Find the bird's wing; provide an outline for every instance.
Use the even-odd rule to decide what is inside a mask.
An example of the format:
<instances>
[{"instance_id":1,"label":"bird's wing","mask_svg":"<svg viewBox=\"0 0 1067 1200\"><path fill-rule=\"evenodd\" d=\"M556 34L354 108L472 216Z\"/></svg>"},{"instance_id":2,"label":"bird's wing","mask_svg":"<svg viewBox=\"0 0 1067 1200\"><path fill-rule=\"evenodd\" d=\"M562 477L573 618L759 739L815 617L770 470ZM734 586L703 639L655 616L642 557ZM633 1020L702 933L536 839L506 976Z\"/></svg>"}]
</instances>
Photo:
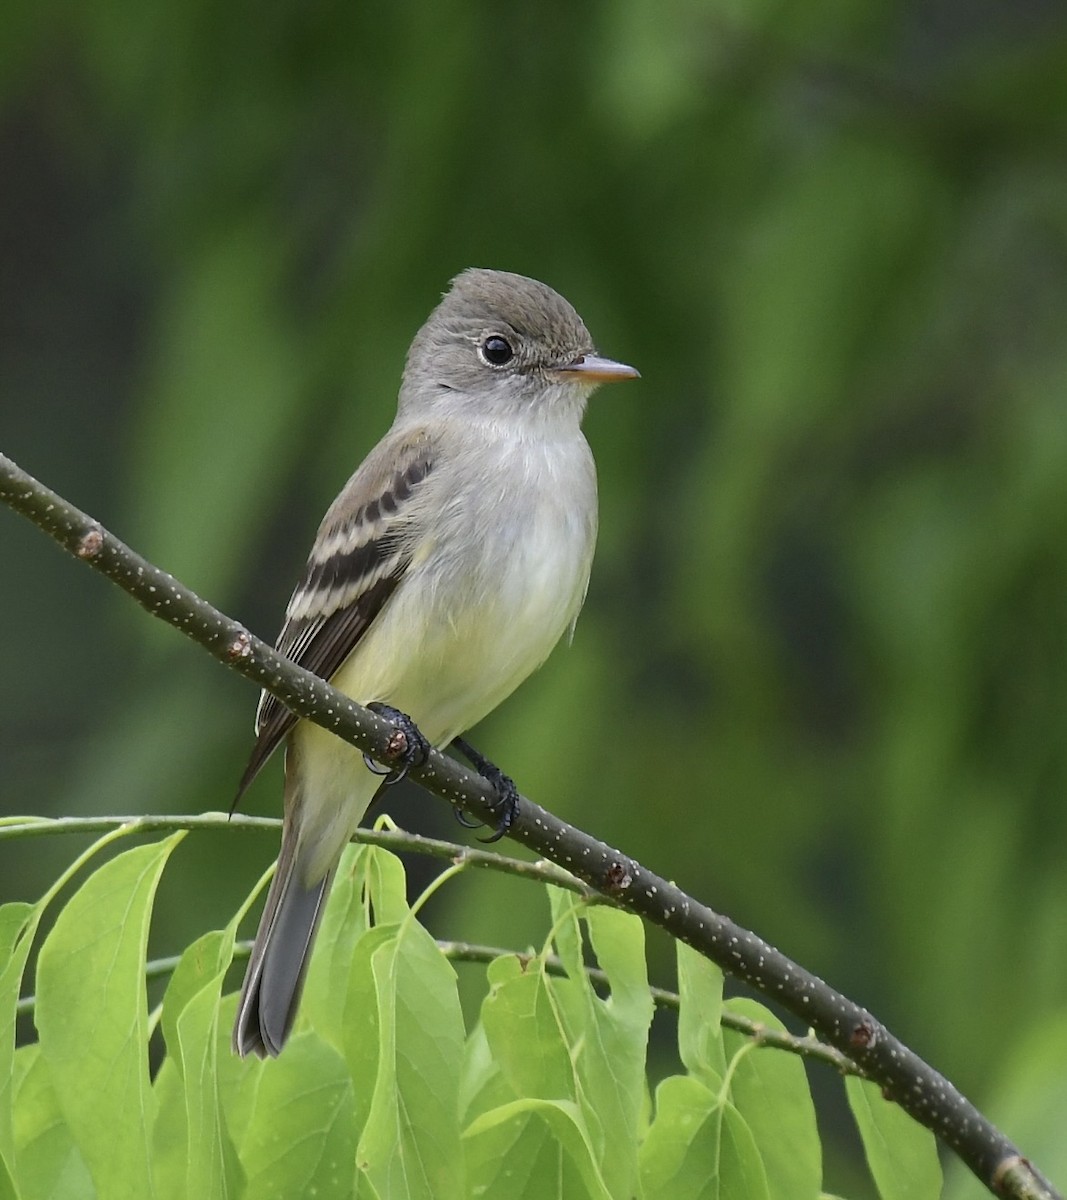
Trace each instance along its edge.
<instances>
[{"instance_id":1,"label":"bird's wing","mask_svg":"<svg viewBox=\"0 0 1067 1200\"><path fill-rule=\"evenodd\" d=\"M365 461L331 507L321 525L302 580L291 597L276 648L281 654L328 681L341 667L401 581L409 565L417 539L412 523L412 501L435 465L432 447L425 436L413 435L398 442L387 438ZM266 690L261 696L256 719L257 739L239 785L233 807L298 718Z\"/></svg>"}]
</instances>

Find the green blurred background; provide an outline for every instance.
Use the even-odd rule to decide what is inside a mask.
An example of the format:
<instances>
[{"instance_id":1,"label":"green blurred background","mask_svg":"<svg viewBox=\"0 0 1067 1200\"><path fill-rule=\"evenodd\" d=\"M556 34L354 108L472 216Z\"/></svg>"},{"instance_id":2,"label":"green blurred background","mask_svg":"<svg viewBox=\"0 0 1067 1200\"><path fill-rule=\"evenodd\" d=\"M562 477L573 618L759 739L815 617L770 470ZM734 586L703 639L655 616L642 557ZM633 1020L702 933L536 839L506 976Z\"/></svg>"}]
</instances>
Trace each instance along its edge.
<instances>
[{"instance_id":1,"label":"green blurred background","mask_svg":"<svg viewBox=\"0 0 1067 1200\"><path fill-rule=\"evenodd\" d=\"M603 351L641 367L642 381L596 395L585 426L601 470L602 532L589 599L575 638L472 739L545 805L615 843L769 939L869 1007L984 1106L1045 1168L1067 1170L1067 361L1067 10L1060 0L774 3L770 0L346 4L84 3L8 0L0 26L0 448L202 594L271 639L325 504L390 422L404 349L451 276L469 264L513 269L549 281L580 308ZM255 692L0 510L0 811L51 814L226 809L250 744ZM223 921L276 850L274 837L233 833L188 839L165 882L156 934L160 953ZM432 916L438 933L518 947L542 939L547 912L519 883L480 876L450 886ZM35 897L76 850L72 840L0 846L1 898ZM389 805L406 825L461 839L445 808L410 792ZM279 810L277 763L250 796L252 811ZM670 945L651 937L654 976L671 982ZM846 1153L830 1164L828 1184L854 1187Z\"/></svg>"}]
</instances>

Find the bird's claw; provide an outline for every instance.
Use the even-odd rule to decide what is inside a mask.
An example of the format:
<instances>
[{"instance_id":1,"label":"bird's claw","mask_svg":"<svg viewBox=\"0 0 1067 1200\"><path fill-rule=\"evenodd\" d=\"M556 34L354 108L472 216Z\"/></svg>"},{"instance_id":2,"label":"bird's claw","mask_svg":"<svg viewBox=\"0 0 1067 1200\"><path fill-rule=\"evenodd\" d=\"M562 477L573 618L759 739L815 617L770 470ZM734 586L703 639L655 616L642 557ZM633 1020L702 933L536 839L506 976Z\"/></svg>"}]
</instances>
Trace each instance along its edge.
<instances>
[{"instance_id":1,"label":"bird's claw","mask_svg":"<svg viewBox=\"0 0 1067 1200\"><path fill-rule=\"evenodd\" d=\"M500 840L508 833L518 815L519 807L519 793L514 781L499 768L482 755L463 739L455 737L452 744L459 750L472 766L495 790L498 798L493 810L496 821L493 832L489 837L477 839L487 845ZM453 809L457 820L466 828L476 828L485 823L472 820L458 806Z\"/></svg>"},{"instance_id":2,"label":"bird's claw","mask_svg":"<svg viewBox=\"0 0 1067 1200\"><path fill-rule=\"evenodd\" d=\"M374 702L367 705L369 709L392 723L395 727L386 751L387 756L399 761L399 766L386 766L376 761L367 753L363 754L364 764L373 774L383 777L383 786L392 786L403 780L411 768L422 765L428 757L431 747L410 716L384 703Z\"/></svg>"},{"instance_id":3,"label":"bird's claw","mask_svg":"<svg viewBox=\"0 0 1067 1200\"><path fill-rule=\"evenodd\" d=\"M481 828L484 823L468 816L459 805L453 805L453 812L455 820L463 827L469 829Z\"/></svg>"}]
</instances>

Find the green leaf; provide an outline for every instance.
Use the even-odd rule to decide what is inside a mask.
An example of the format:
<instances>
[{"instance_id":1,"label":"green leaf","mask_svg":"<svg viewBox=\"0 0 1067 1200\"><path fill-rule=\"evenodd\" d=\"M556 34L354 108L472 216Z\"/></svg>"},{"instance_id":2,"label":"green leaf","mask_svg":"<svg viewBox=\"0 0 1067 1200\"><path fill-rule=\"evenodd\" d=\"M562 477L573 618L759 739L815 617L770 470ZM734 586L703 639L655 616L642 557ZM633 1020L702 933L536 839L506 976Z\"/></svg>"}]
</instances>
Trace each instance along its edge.
<instances>
[{"instance_id":1,"label":"green leaf","mask_svg":"<svg viewBox=\"0 0 1067 1200\"><path fill-rule=\"evenodd\" d=\"M188 1125L183 1081L176 1060L168 1054L160 1065L153 1082L153 1090L156 1102L156 1117L153 1128L152 1155L153 1170L157 1196L162 1200L182 1200L186 1195L186 1163L188 1148Z\"/></svg>"},{"instance_id":2,"label":"green leaf","mask_svg":"<svg viewBox=\"0 0 1067 1200\"><path fill-rule=\"evenodd\" d=\"M221 1000L219 1012L215 1063L221 1104L233 1144L239 1147L244 1144L248 1129L258 1104L258 1092L263 1073L271 1062L254 1056L240 1058L231 1052L231 1034L236 1014L238 995L232 992Z\"/></svg>"},{"instance_id":3,"label":"green leaf","mask_svg":"<svg viewBox=\"0 0 1067 1200\"><path fill-rule=\"evenodd\" d=\"M239 1152L248 1180L245 1194L258 1200L287 1200L300 1196L314 1196L318 1200L350 1200L353 1194L357 1133L353 1117L353 1083L345 1063L336 1050L312 1032L294 1034L279 1057L267 1063L259 1074L254 1110L250 1115Z\"/></svg>"},{"instance_id":4,"label":"green leaf","mask_svg":"<svg viewBox=\"0 0 1067 1200\"><path fill-rule=\"evenodd\" d=\"M636 917L609 908L578 905L573 909L585 917L593 950L602 969L608 974L612 994L603 1000L592 988L582 962L579 942L570 980L546 979L546 985L557 1001L575 1078L575 1094L596 1152L596 1162L611 1195L633 1196L638 1178L637 1146L646 1092L645 1065L648 1033L653 1013L645 965L643 924ZM567 903L576 905L569 893Z\"/></svg>"},{"instance_id":5,"label":"green leaf","mask_svg":"<svg viewBox=\"0 0 1067 1200\"><path fill-rule=\"evenodd\" d=\"M492 1194L501 1161L508 1163L508 1188L521 1176L535 1189L535 1180L551 1178L552 1166L564 1152L585 1181L581 1186L595 1195L602 1187L615 1196L633 1196L637 1186L637 1145L646 1094L644 1067L652 1005L647 986L642 925L634 918L607 908L590 908L567 893L549 887L555 945L570 977L548 977L538 963L512 956L494 961L488 968L490 992L483 1003L481 1025L469 1043L465 1079L472 1130L480 1134L471 1145L472 1188ZM587 921L592 946L612 988L610 996L602 1000L593 989L584 966L580 917ZM580 1155L569 1142L553 1148L562 1127L555 1111L513 1106L528 1100L569 1104L567 1120L578 1129L583 1148Z\"/></svg>"},{"instance_id":6,"label":"green leaf","mask_svg":"<svg viewBox=\"0 0 1067 1200\"><path fill-rule=\"evenodd\" d=\"M376 925L381 926L403 922L411 915L407 899L407 879L402 862L396 855L376 847L366 847L364 852L365 864L365 882Z\"/></svg>"},{"instance_id":7,"label":"green leaf","mask_svg":"<svg viewBox=\"0 0 1067 1200\"><path fill-rule=\"evenodd\" d=\"M717 1087L725 1071L726 1060L721 1027L723 975L717 966L678 940L676 947L678 982L680 1001L678 1024L678 1039L680 1059L689 1072L709 1085Z\"/></svg>"},{"instance_id":8,"label":"green leaf","mask_svg":"<svg viewBox=\"0 0 1067 1200\"><path fill-rule=\"evenodd\" d=\"M19 1200L19 1194L16 1189L14 1181L5 1162L0 1159L0 1200Z\"/></svg>"},{"instance_id":9,"label":"green leaf","mask_svg":"<svg viewBox=\"0 0 1067 1200\"><path fill-rule=\"evenodd\" d=\"M6 1187L12 1196L16 1192L10 1178L15 1174L12 1083L15 1046L16 1011L26 962L33 939L33 932L36 926L35 906L19 902L13 902L0 906L0 1198Z\"/></svg>"},{"instance_id":10,"label":"green leaf","mask_svg":"<svg viewBox=\"0 0 1067 1200\"><path fill-rule=\"evenodd\" d=\"M162 1023L168 1050L181 1078L184 1109L181 1122L184 1135L184 1178L179 1195L229 1200L240 1192L244 1180L220 1102L218 1073L216 1069L220 995L223 980L232 959L235 931L233 923L225 930L205 934L186 949L171 979L164 1001Z\"/></svg>"},{"instance_id":11,"label":"green leaf","mask_svg":"<svg viewBox=\"0 0 1067 1200\"><path fill-rule=\"evenodd\" d=\"M538 1097L552 1099L575 1099L575 1081L570 1052L559 1021L554 1000L548 989L548 980L538 968L536 961L528 962L514 955L494 960L487 969L490 990L482 1004L481 1020L492 1054L515 1097Z\"/></svg>"},{"instance_id":12,"label":"green leaf","mask_svg":"<svg viewBox=\"0 0 1067 1200\"><path fill-rule=\"evenodd\" d=\"M61 1113L50 1071L36 1044L19 1049L17 1057L21 1060L15 1107L19 1194L23 1200L83 1200L96 1194L88 1168Z\"/></svg>"},{"instance_id":13,"label":"green leaf","mask_svg":"<svg viewBox=\"0 0 1067 1200\"><path fill-rule=\"evenodd\" d=\"M180 1069L179 1048L180 1039L178 1025L181 1015L202 991L221 980L232 961L233 931L229 929L223 931L213 931L203 935L190 944L182 954L171 976L164 996L160 1024L168 1050Z\"/></svg>"},{"instance_id":14,"label":"green leaf","mask_svg":"<svg viewBox=\"0 0 1067 1200\"><path fill-rule=\"evenodd\" d=\"M814 1107L803 1059L798 1056L755 1044L744 1035L724 1029L724 1045L732 1059L728 1073L731 1101L747 1122L766 1168L769 1195L775 1200L803 1200L820 1196L822 1180L821 1146ZM785 1026L765 1007L749 999L731 999L725 1003L726 1010L775 1030L785 1031Z\"/></svg>"},{"instance_id":15,"label":"green leaf","mask_svg":"<svg viewBox=\"0 0 1067 1200\"><path fill-rule=\"evenodd\" d=\"M357 942L351 962L343 1026L345 1059L352 1079L359 1082L354 1098L354 1119L357 1130L363 1130L370 1112L374 1090L372 1083L377 1078L380 1047L380 1019L373 959L377 949L395 938L395 926L368 929Z\"/></svg>"},{"instance_id":16,"label":"green leaf","mask_svg":"<svg viewBox=\"0 0 1067 1200\"><path fill-rule=\"evenodd\" d=\"M393 1200L416 1196L440 1200L467 1195L463 1157L459 1152L459 1084L465 1036L454 970L424 928L410 915L402 924L375 930L376 937L364 939L373 947L370 957L379 1040L378 1058L371 1104L359 1143L359 1166L378 1193ZM365 988L365 969L360 975L360 986Z\"/></svg>"},{"instance_id":17,"label":"green leaf","mask_svg":"<svg viewBox=\"0 0 1067 1200\"><path fill-rule=\"evenodd\" d=\"M547 885L545 891L547 895L552 919L552 938L556 953L570 978L579 979L584 977L583 943L579 919L586 905L573 892Z\"/></svg>"},{"instance_id":18,"label":"green leaf","mask_svg":"<svg viewBox=\"0 0 1067 1200\"><path fill-rule=\"evenodd\" d=\"M583 910L590 940L598 964L609 977L612 1009L625 1011L627 1017L637 1029L651 1019L654 1007L649 991L643 921L634 915L602 905L592 905Z\"/></svg>"},{"instance_id":19,"label":"green leaf","mask_svg":"<svg viewBox=\"0 0 1067 1200\"><path fill-rule=\"evenodd\" d=\"M515 1200L538 1200L556 1194L585 1198L589 1194L582 1180L581 1172L547 1121L540 1119L529 1101L524 1108L507 1110L516 1101L508 1100L497 1106L487 1107L478 1119L464 1133L469 1188L472 1196L506 1196ZM567 1191L562 1190L566 1178Z\"/></svg>"},{"instance_id":20,"label":"green leaf","mask_svg":"<svg viewBox=\"0 0 1067 1200\"><path fill-rule=\"evenodd\" d=\"M767 1180L762 1161L748 1125L732 1105L724 1102L700 1081L688 1076L675 1076L664 1080L656 1090L654 1119L640 1152L642 1200L769 1200Z\"/></svg>"},{"instance_id":21,"label":"green leaf","mask_svg":"<svg viewBox=\"0 0 1067 1200\"><path fill-rule=\"evenodd\" d=\"M60 1107L102 1196L143 1200L154 1194L150 1157L150 1137L156 1106L149 1080L147 1006L144 973L149 920L155 891L167 858L185 835L181 831L160 842L125 851L92 874L67 903L41 948L37 969L36 1017L42 1055L49 1067Z\"/></svg>"},{"instance_id":22,"label":"green leaf","mask_svg":"<svg viewBox=\"0 0 1067 1200\"><path fill-rule=\"evenodd\" d=\"M553 1104L573 1095L574 1078L559 1022L553 1015L546 980L535 962L509 955L495 960L487 968L489 992L482 1004L481 1019L468 1042L464 1068L464 1083L468 1182L471 1194L536 1198L554 1194L589 1196L580 1160L596 1165L584 1128L578 1131L583 1144L578 1161L566 1148L551 1120L537 1110L537 1098L554 1097ZM570 1099L570 1111L578 1111Z\"/></svg>"},{"instance_id":23,"label":"green leaf","mask_svg":"<svg viewBox=\"0 0 1067 1200\"><path fill-rule=\"evenodd\" d=\"M854 1076L846 1076L845 1081L847 1097L861 1136L868 1164L882 1200L937 1200L941 1193L942 1177L934 1136L897 1105L884 1099L878 1085Z\"/></svg>"},{"instance_id":24,"label":"green leaf","mask_svg":"<svg viewBox=\"0 0 1067 1200\"><path fill-rule=\"evenodd\" d=\"M493 1152L475 1156L483 1173L478 1181L480 1194L537 1197L555 1195L596 1200L611 1200L612 1194L605 1186L580 1108L572 1102L527 1098L510 1102L479 1116L464 1133L465 1138L474 1141L495 1133L504 1135L487 1143Z\"/></svg>"},{"instance_id":25,"label":"green leaf","mask_svg":"<svg viewBox=\"0 0 1067 1200\"><path fill-rule=\"evenodd\" d=\"M343 1053L345 1045L344 1018L349 980L357 941L367 929L367 911L363 900L364 882L368 867L367 847L350 844L344 851L337 870L312 957L298 1019L298 1029L312 1029Z\"/></svg>"},{"instance_id":26,"label":"green leaf","mask_svg":"<svg viewBox=\"0 0 1067 1200\"><path fill-rule=\"evenodd\" d=\"M483 1025L479 1020L468 1037L464 1052L459 1094L459 1110L461 1114L461 1125L466 1126L478 1115L514 1098L514 1092L509 1086L493 1056Z\"/></svg>"}]
</instances>

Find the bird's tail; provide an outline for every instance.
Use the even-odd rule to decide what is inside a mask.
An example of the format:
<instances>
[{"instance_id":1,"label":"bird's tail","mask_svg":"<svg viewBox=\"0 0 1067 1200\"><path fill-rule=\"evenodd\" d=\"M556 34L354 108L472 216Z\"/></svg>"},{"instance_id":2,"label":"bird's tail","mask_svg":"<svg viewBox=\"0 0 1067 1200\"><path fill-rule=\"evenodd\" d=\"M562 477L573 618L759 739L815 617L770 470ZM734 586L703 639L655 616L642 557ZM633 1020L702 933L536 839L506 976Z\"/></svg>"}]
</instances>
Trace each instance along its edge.
<instances>
[{"instance_id":1,"label":"bird's tail","mask_svg":"<svg viewBox=\"0 0 1067 1200\"><path fill-rule=\"evenodd\" d=\"M317 930L341 854L382 781L363 767L362 753L315 726L301 721L286 748L284 820L278 866L268 894L242 988L232 1040L233 1050L240 1055L276 1056L284 1046L295 1019Z\"/></svg>"},{"instance_id":2,"label":"bird's tail","mask_svg":"<svg viewBox=\"0 0 1067 1200\"><path fill-rule=\"evenodd\" d=\"M261 1057L278 1055L290 1033L300 1000L313 944L333 876L333 869L314 885L306 886L297 842L298 822L286 820L278 866L270 888L244 980L232 1040L233 1050L242 1057L253 1052Z\"/></svg>"},{"instance_id":3,"label":"bird's tail","mask_svg":"<svg viewBox=\"0 0 1067 1200\"><path fill-rule=\"evenodd\" d=\"M313 945L340 854L346 840L343 828L334 854L332 845L323 863L321 841L308 836L303 773L299 768L297 747L291 744L287 749L285 767L285 816L278 862L263 911L244 980L232 1038L233 1050L242 1057L252 1052L262 1057L279 1055L291 1031L300 1000Z\"/></svg>"}]
</instances>

